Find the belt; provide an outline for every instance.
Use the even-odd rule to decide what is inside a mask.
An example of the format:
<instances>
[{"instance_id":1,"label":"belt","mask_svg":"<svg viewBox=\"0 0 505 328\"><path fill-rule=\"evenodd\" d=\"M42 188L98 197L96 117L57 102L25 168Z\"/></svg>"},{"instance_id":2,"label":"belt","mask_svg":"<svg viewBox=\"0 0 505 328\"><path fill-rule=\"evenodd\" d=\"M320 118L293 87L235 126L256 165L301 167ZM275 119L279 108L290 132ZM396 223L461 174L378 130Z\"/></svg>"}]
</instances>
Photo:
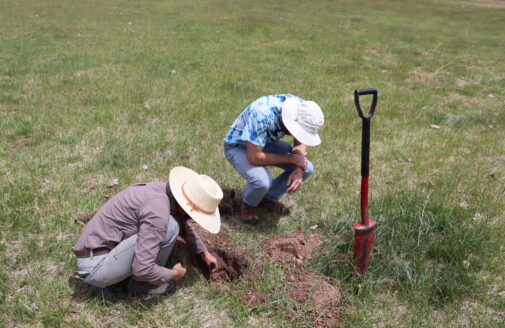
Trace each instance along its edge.
<instances>
[{"instance_id":1,"label":"belt","mask_svg":"<svg viewBox=\"0 0 505 328\"><path fill-rule=\"evenodd\" d=\"M81 250L75 250L73 251L77 258L85 258L93 256L101 255L106 254L110 252L110 249L103 247L102 248L98 248L91 250L91 251L87 249Z\"/></svg>"}]
</instances>

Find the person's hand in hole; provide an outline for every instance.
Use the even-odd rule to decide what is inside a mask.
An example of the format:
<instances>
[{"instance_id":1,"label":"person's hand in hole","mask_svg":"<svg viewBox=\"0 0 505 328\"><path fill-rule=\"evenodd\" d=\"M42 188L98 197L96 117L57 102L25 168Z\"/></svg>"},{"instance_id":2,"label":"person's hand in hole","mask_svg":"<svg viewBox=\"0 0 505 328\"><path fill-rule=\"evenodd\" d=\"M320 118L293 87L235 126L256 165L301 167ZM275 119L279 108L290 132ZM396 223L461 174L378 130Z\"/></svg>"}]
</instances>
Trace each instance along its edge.
<instances>
[{"instance_id":1,"label":"person's hand in hole","mask_svg":"<svg viewBox=\"0 0 505 328\"><path fill-rule=\"evenodd\" d=\"M218 268L218 263L216 258L208 251L204 251L202 254L204 261L208 267L211 273L212 272L216 272Z\"/></svg>"}]
</instances>

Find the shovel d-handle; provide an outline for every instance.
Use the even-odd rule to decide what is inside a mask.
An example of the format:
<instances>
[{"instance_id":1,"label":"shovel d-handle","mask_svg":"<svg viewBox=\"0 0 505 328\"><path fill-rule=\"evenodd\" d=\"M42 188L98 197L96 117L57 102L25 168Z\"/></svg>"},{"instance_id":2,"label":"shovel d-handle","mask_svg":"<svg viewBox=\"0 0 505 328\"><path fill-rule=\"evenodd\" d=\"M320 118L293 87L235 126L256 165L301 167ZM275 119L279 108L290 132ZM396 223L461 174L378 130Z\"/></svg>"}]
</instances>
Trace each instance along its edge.
<instances>
[{"instance_id":1,"label":"shovel d-handle","mask_svg":"<svg viewBox=\"0 0 505 328\"><path fill-rule=\"evenodd\" d=\"M374 114L378 99L378 92L376 88L368 88L364 89L358 89L354 91L354 98L355 104L358 114L361 118L366 119L364 118L370 119ZM361 108L360 103L359 97L363 95L371 95L369 94L373 95L372 103L370 108L369 113L364 115Z\"/></svg>"},{"instance_id":2,"label":"shovel d-handle","mask_svg":"<svg viewBox=\"0 0 505 328\"><path fill-rule=\"evenodd\" d=\"M365 89L359 89L354 91L355 106L359 116L362 118L362 147L361 170L361 177L369 177L369 164L370 142L370 121L374 114L378 99L378 94L377 89L373 88L367 88ZM369 112L364 115L360 105L360 99L359 101L361 95L373 95L372 103Z\"/></svg>"}]
</instances>

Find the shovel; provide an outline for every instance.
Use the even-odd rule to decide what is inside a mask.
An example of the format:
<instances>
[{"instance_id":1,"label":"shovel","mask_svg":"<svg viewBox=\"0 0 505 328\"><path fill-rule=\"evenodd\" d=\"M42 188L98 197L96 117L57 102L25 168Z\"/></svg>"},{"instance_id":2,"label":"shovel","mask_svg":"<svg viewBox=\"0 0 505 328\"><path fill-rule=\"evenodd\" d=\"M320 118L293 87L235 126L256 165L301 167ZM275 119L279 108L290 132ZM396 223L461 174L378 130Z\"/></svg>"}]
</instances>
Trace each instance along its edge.
<instances>
[{"instance_id":1,"label":"shovel","mask_svg":"<svg viewBox=\"0 0 505 328\"><path fill-rule=\"evenodd\" d=\"M377 226L375 221L369 218L368 207L368 187L369 169L370 135L370 121L374 114L377 103L378 97L377 89L373 88L354 90L354 96L355 106L359 116L362 120L362 141L361 164L361 199L360 203L361 215L361 222L352 223L355 231L354 255L355 267L358 273L364 275L368 269L373 244L375 231ZM373 95L373 98L369 113L364 115L361 108L359 97L363 95Z\"/></svg>"}]
</instances>

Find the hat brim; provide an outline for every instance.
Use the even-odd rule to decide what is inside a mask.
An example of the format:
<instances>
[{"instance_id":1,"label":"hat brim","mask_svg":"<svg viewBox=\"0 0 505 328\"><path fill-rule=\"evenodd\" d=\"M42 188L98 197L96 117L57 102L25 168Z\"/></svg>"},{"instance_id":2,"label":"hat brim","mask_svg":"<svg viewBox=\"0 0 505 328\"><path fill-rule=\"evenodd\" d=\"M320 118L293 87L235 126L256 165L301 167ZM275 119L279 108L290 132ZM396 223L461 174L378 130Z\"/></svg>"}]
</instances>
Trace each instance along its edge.
<instances>
[{"instance_id":1,"label":"hat brim","mask_svg":"<svg viewBox=\"0 0 505 328\"><path fill-rule=\"evenodd\" d=\"M303 144L310 146L318 146L321 142L320 136L317 132L313 134L308 132L300 126L296 119L296 110L300 102L297 99L287 98L284 102L282 108L282 119L283 123L286 127L293 137Z\"/></svg>"},{"instance_id":2,"label":"hat brim","mask_svg":"<svg viewBox=\"0 0 505 328\"><path fill-rule=\"evenodd\" d=\"M192 210L192 207L189 205L182 192L182 185L189 180L195 179L200 175L196 172L183 166L179 166L172 169L169 174L169 186L174 197L183 210L200 226L211 233L216 234L220 231L221 222L220 217L219 208L216 208L215 212L211 214L207 214Z\"/></svg>"}]
</instances>

